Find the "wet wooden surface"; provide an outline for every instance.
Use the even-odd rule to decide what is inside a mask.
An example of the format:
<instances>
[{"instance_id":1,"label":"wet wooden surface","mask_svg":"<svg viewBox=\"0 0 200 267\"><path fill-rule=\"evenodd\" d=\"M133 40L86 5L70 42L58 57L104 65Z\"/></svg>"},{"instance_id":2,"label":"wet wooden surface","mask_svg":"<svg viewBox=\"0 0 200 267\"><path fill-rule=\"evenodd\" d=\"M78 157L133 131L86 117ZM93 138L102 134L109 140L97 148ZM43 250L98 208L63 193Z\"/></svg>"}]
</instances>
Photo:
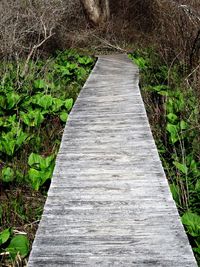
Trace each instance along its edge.
<instances>
[{"instance_id":1,"label":"wet wooden surface","mask_svg":"<svg viewBox=\"0 0 200 267\"><path fill-rule=\"evenodd\" d=\"M169 189L151 132L138 85L139 74L138 69L125 55L116 55L114 56L100 56L95 67L81 92L68 120L57 159L52 182L42 219L33 246L28 267L95 266L147 266L192 267L197 266Z\"/></svg>"}]
</instances>

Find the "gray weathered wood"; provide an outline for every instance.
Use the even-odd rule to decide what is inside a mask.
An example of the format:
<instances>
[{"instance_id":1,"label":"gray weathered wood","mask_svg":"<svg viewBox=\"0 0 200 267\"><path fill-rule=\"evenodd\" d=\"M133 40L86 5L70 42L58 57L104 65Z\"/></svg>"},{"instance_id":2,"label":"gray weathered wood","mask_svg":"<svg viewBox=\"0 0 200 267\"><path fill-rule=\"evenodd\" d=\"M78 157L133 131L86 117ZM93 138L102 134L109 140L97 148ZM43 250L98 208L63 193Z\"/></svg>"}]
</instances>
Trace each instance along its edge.
<instances>
[{"instance_id":1,"label":"gray weathered wood","mask_svg":"<svg viewBox=\"0 0 200 267\"><path fill-rule=\"evenodd\" d=\"M146 266L193 267L197 265L170 192L151 132L138 85L138 68L132 64L125 55L101 56L80 94L67 123L55 167L54 174L41 222L34 242L29 262L29 267L89 266L135 266L139 267Z\"/></svg>"}]
</instances>

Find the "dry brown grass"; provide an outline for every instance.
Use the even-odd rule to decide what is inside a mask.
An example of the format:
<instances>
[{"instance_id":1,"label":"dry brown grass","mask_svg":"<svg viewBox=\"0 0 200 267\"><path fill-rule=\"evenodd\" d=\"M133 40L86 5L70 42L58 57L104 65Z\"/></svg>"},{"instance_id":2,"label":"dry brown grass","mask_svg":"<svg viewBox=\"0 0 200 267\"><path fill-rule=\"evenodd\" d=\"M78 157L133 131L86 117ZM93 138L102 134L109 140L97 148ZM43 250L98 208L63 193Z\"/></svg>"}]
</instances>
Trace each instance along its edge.
<instances>
[{"instance_id":1,"label":"dry brown grass","mask_svg":"<svg viewBox=\"0 0 200 267\"><path fill-rule=\"evenodd\" d=\"M133 43L137 45L144 46L151 44L156 45L162 56L169 64L178 61L184 62L189 66L188 75L188 82L197 87L200 82L200 67L198 69L200 53L200 2L196 0L187 1L173 0L110 0L111 17L109 22L101 27L97 28L92 28L86 20L81 4L79 0L68 1L64 0L2 0L0 3L0 57L14 57L18 59L22 56L26 55L27 61L41 50L43 54L55 51L55 49L65 49L69 47L89 47L92 51L99 50L105 51L116 47L120 47L125 50L130 50Z\"/></svg>"},{"instance_id":2,"label":"dry brown grass","mask_svg":"<svg viewBox=\"0 0 200 267\"><path fill-rule=\"evenodd\" d=\"M111 19L104 27L96 29L90 27L84 15L80 0L23 0L0 0L0 56L19 56L24 53L28 54L34 46L40 45L39 48L43 48L43 51L58 48L65 48L71 46L90 46L92 42L96 42L92 35L97 35L106 39L111 42L120 43L141 43L141 39L145 43L150 42L155 43L163 49L163 55L167 58L176 58L189 62L191 66L196 64L199 57L200 43L200 2L197 0L168 0L110 0Z\"/></svg>"},{"instance_id":3,"label":"dry brown grass","mask_svg":"<svg viewBox=\"0 0 200 267\"><path fill-rule=\"evenodd\" d=\"M197 0L187 1L183 1L163 0L161 1L155 0L153 4L156 16L154 21L155 33L153 37L154 42L158 45L160 52L166 60L168 62L171 64L178 62L185 64L186 68L186 76L187 74L186 83L187 83L186 87L193 87L199 99L200 99L200 89L199 91L200 83L200 2Z\"/></svg>"},{"instance_id":4,"label":"dry brown grass","mask_svg":"<svg viewBox=\"0 0 200 267\"><path fill-rule=\"evenodd\" d=\"M17 0L16 1L10 0L0 0L0 57L12 57L18 58L27 54L32 56L38 48L43 49L43 51L48 50L52 45L54 50L58 46L62 46L65 41L65 34L68 32L73 30L80 23L76 21L79 20L82 9L79 0L68 1L62 0L23 0L25 1Z\"/></svg>"},{"instance_id":5,"label":"dry brown grass","mask_svg":"<svg viewBox=\"0 0 200 267\"><path fill-rule=\"evenodd\" d=\"M177 3L180 1L174 1L172 0L168 1L164 0L160 1L156 0L152 1L155 17L154 25L155 31L154 37L155 41L161 46L163 51L165 51L166 57L175 58L175 57L183 61L188 63L191 67L196 65L200 55L200 7L197 1L189 1L192 2L188 5Z\"/></svg>"}]
</instances>

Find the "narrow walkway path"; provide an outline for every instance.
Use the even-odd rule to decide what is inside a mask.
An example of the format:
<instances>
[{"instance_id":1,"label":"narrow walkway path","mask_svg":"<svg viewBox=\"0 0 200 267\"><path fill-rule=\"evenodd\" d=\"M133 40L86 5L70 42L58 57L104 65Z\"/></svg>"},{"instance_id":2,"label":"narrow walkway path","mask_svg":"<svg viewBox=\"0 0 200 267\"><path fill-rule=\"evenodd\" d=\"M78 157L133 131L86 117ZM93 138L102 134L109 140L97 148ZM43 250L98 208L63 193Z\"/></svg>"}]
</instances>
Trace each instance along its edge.
<instances>
[{"instance_id":1,"label":"narrow walkway path","mask_svg":"<svg viewBox=\"0 0 200 267\"><path fill-rule=\"evenodd\" d=\"M125 55L101 56L79 96L68 121L64 134L54 173L54 177L50 188L42 219L35 240L29 262L29 267L93 266L119 266L154 267L159 266L178 267L197 266L170 192L150 129L145 110L138 86L138 68L132 64Z\"/></svg>"}]
</instances>

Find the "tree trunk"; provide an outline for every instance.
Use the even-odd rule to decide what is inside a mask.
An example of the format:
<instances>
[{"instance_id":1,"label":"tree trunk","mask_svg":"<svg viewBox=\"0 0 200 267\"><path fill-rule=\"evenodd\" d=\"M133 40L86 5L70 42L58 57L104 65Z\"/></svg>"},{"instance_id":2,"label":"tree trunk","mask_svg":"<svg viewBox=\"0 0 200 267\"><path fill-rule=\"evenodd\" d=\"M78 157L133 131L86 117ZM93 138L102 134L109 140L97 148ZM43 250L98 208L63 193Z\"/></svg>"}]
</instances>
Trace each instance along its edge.
<instances>
[{"instance_id":1,"label":"tree trunk","mask_svg":"<svg viewBox=\"0 0 200 267\"><path fill-rule=\"evenodd\" d=\"M86 13L88 17L90 22L94 25L99 25L105 22L109 19L110 15L109 0L81 0L82 3Z\"/></svg>"}]
</instances>

